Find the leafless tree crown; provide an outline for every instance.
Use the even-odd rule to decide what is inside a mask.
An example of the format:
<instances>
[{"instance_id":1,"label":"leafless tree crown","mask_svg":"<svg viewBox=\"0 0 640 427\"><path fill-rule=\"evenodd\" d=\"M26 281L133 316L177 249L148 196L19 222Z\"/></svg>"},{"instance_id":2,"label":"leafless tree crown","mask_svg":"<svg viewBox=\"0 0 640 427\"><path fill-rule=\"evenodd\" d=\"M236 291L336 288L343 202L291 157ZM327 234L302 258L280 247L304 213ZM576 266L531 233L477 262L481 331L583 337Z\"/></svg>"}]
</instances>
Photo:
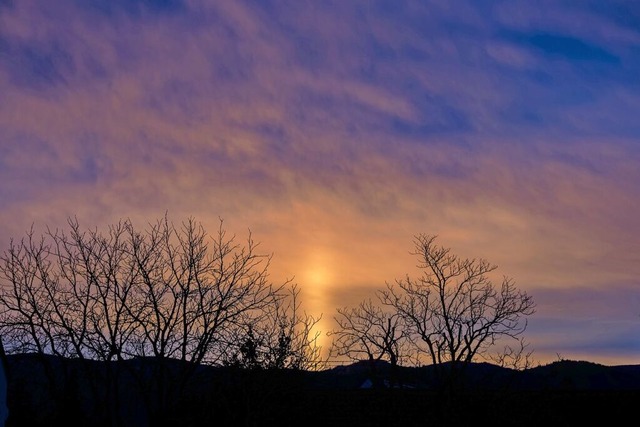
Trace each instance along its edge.
<instances>
[{"instance_id":1,"label":"leafless tree crown","mask_svg":"<svg viewBox=\"0 0 640 427\"><path fill-rule=\"evenodd\" d=\"M530 361L531 352L524 353L526 345L521 336L527 325L525 317L534 313L535 307L532 297L517 289L512 278L503 277L499 286L494 285L490 277L497 267L483 259L463 259L452 253L450 249L436 244L436 236L420 234L415 237L413 255L417 257L421 276L417 278L406 277L395 281L376 293L376 301L366 300L356 307L338 309L336 319L338 328L330 333L335 337L332 350L334 355L348 357L352 359L387 360L394 364L401 360L416 363L427 360L438 365L448 362L470 363L477 355L503 363L521 365L524 360ZM502 338L513 339L516 346L507 345L502 353L493 354L488 351Z\"/></svg>"},{"instance_id":2,"label":"leafless tree crown","mask_svg":"<svg viewBox=\"0 0 640 427\"><path fill-rule=\"evenodd\" d=\"M37 352L84 359L119 360L140 356L170 358L197 363L222 363L235 353L251 335L258 333L263 337L262 351L270 355L261 359L267 366L299 367L312 365L320 353L315 345L317 336L311 335L311 328L319 320L300 312L299 289L289 282L275 285L269 281L268 268L272 256L260 254L250 232L244 245L236 243L235 236L228 236L222 222L214 235L208 235L202 225L191 218L176 226L166 216L142 230L137 230L129 220L121 221L102 232L95 229L83 230L76 219L68 220L69 230L49 230L38 238L32 228L20 241L11 240L9 249L0 256L0 328L8 352Z\"/></svg>"},{"instance_id":3,"label":"leafless tree crown","mask_svg":"<svg viewBox=\"0 0 640 427\"><path fill-rule=\"evenodd\" d=\"M526 316L534 313L535 305L531 296L516 287L513 279L505 276L497 286L490 280L490 274L498 267L483 259L463 259L452 253L450 249L436 244L436 236L420 234L415 237L413 253L417 258L422 275L416 279L408 276L388 285L379 295L383 304L396 310L406 323L408 329L407 333L415 343L419 352L426 353L433 363L454 362L469 362L479 355L486 355L489 348L502 338L518 338L526 328Z\"/></svg>"}]
</instances>

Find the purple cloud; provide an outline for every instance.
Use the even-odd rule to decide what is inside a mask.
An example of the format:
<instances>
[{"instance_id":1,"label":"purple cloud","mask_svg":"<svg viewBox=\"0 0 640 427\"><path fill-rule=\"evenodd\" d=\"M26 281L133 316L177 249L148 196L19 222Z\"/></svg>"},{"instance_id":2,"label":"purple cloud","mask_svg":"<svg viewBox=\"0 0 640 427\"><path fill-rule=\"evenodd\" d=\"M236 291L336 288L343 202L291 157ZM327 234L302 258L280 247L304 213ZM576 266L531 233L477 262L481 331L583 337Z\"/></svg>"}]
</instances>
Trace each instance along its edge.
<instances>
[{"instance_id":1,"label":"purple cloud","mask_svg":"<svg viewBox=\"0 0 640 427\"><path fill-rule=\"evenodd\" d=\"M412 235L422 232L437 234L463 256L485 256L545 304L548 287L564 292L586 286L602 291L591 298L615 302L639 275L637 235L640 231L640 183L637 108L640 34L624 1L604 12L597 2L563 6L551 1L541 8L522 1L484 5L473 2L335 2L331 3L204 1L57 1L12 1L0 10L0 242L21 236L31 224L58 226L74 214L87 226L107 225L127 216L141 225L168 212L176 219L192 215L215 228L219 215L240 234L249 226L268 252L275 252L274 277L297 277L308 294L308 306L330 318L337 295L354 295L407 273L415 265L408 253ZM568 313L547 317L561 331L580 330ZM536 331L539 347L549 350L556 342ZM620 342L633 333L633 326L617 325Z\"/></svg>"}]
</instances>

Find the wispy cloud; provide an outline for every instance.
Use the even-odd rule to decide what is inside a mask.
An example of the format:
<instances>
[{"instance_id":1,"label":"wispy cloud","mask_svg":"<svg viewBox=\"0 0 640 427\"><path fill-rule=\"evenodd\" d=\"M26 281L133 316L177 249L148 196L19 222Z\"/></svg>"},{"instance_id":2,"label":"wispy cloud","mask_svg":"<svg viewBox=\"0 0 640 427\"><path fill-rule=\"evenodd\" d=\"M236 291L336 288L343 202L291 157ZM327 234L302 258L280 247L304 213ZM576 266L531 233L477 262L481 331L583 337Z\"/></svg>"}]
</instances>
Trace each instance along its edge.
<instances>
[{"instance_id":1,"label":"wispy cloud","mask_svg":"<svg viewBox=\"0 0 640 427\"><path fill-rule=\"evenodd\" d=\"M214 228L219 215L239 234L250 227L267 252L274 252L274 278L296 277L309 294L309 306L331 318L337 294L355 296L413 270L414 262L408 254L414 233L433 233L464 256L485 256L534 295L550 286L560 289L599 288L614 301L621 290L609 284L631 284L639 275L640 183L637 110L640 100L637 17L624 1L603 12L598 2L562 6L552 1L542 8L523 1L482 5L471 2L334 2L330 3L205 1L60 1L53 3L33 0L7 3L0 12L0 240L21 235L33 222L56 226L75 214L88 226L107 224L127 216L143 224L168 212L177 220L192 215Z\"/></svg>"}]
</instances>

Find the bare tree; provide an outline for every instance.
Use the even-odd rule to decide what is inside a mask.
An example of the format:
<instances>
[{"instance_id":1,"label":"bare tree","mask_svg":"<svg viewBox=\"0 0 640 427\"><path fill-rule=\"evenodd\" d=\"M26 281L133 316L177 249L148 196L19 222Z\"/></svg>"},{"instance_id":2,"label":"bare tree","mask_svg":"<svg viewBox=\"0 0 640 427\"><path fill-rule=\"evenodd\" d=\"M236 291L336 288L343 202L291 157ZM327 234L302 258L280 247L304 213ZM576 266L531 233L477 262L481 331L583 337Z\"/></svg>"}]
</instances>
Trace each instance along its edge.
<instances>
[{"instance_id":1,"label":"bare tree","mask_svg":"<svg viewBox=\"0 0 640 427\"><path fill-rule=\"evenodd\" d=\"M49 249L44 239L35 239L33 229L28 232L26 237L18 242L11 240L9 248L0 259L0 273L4 285L0 290L0 302L2 306L2 332L5 339L7 352L27 352L61 354L56 342L57 332L51 319L52 306L51 295L55 294L48 286L47 278L50 264L44 260Z\"/></svg>"},{"instance_id":2,"label":"bare tree","mask_svg":"<svg viewBox=\"0 0 640 427\"><path fill-rule=\"evenodd\" d=\"M334 318L339 328L329 332L327 336L334 336L330 353L333 357L346 357L354 361L367 361L371 381L375 387L382 386L381 372L378 365L380 361L388 361L391 366L392 381L396 386L398 382L397 371L397 366L403 361L409 360L411 355L403 317L383 305L375 305L370 298L361 302L357 307L349 308L345 307L336 309L338 314Z\"/></svg>"},{"instance_id":3,"label":"bare tree","mask_svg":"<svg viewBox=\"0 0 640 427\"><path fill-rule=\"evenodd\" d=\"M533 356L534 351L529 347L529 343L521 336L514 345L507 344L499 351L488 356L489 360L499 366L511 369L517 371L522 371L531 368L535 363Z\"/></svg>"},{"instance_id":4,"label":"bare tree","mask_svg":"<svg viewBox=\"0 0 640 427\"><path fill-rule=\"evenodd\" d=\"M190 218L178 227L165 218L150 226L146 233L137 233L130 227L131 254L140 275L129 306L131 315L138 327L132 341L131 352L137 356L152 356L158 360L152 382L145 387L156 395L151 401L157 406L152 412L169 407L189 386L200 364L221 364L224 357L236 343L228 337L242 325L256 325L284 296L285 284L274 285L267 279L271 256L257 253L257 246L250 234L244 246L235 242L235 236L227 236L221 219L216 235L210 236L199 223ZM176 371L173 359L182 362Z\"/></svg>"},{"instance_id":5,"label":"bare tree","mask_svg":"<svg viewBox=\"0 0 640 427\"><path fill-rule=\"evenodd\" d=\"M321 334L316 328L322 317L309 314L301 309L300 288L295 284L289 287L286 297L272 306L272 310L266 310L267 316L263 322L267 346L267 366L279 369L283 368L301 370L320 370L326 367L326 360L322 355L322 349L318 341Z\"/></svg>"},{"instance_id":6,"label":"bare tree","mask_svg":"<svg viewBox=\"0 0 640 427\"><path fill-rule=\"evenodd\" d=\"M278 298L256 318L237 325L235 329L230 331L228 351L224 358L225 365L237 369L233 370L239 374L234 382L235 391L244 405L238 413L242 419L241 423L245 425L264 425L264 416L270 413L275 400L288 399L303 392L305 375L301 375L303 371L320 370L327 366L318 342L321 333L315 329L320 319L301 310L300 289L295 283L286 288L285 298Z\"/></svg>"},{"instance_id":7,"label":"bare tree","mask_svg":"<svg viewBox=\"0 0 640 427\"><path fill-rule=\"evenodd\" d=\"M128 305L138 273L130 258L130 245L126 231L129 223L121 221L111 226L103 234L96 229L82 230L77 219L68 220L70 230L68 234L61 230L49 234L53 243L49 256L56 261L55 273L60 295L51 295L54 307L63 307L65 311L59 313L58 319L73 344L74 356L84 359L121 362L126 358L127 346L137 326L129 314ZM123 367L121 363L107 364L101 375L90 381L94 396L104 395L102 404L103 419L110 420L112 425L119 425L120 385Z\"/></svg>"},{"instance_id":8,"label":"bare tree","mask_svg":"<svg viewBox=\"0 0 640 427\"><path fill-rule=\"evenodd\" d=\"M244 367L255 369L275 369L320 370L326 366L326 361L322 355L322 348L317 344L321 332L314 330L320 319L301 310L300 293L299 287L294 284L288 287L286 297L275 301L268 309L262 311L262 315L257 321L253 320L239 326L230 336L229 352L225 357L225 365Z\"/></svg>"},{"instance_id":9,"label":"bare tree","mask_svg":"<svg viewBox=\"0 0 640 427\"><path fill-rule=\"evenodd\" d=\"M88 297L81 301L74 297L74 291L85 287L67 276L66 266L75 262L62 254L55 255L57 235L49 231L47 235L36 239L32 228L20 242L11 241L9 249L0 258L0 277L4 285L0 291L0 302L2 309L0 328L6 339L8 352L29 352L38 354L46 378L49 394L59 410L63 411L65 404L70 403L63 396L71 394L69 388L73 383L70 379L69 367L64 358L84 359L87 353L86 346L89 331L88 322L81 320L77 313L83 313L82 304L89 305ZM54 368L52 360L46 354L62 356L60 363Z\"/></svg>"},{"instance_id":10,"label":"bare tree","mask_svg":"<svg viewBox=\"0 0 640 427\"><path fill-rule=\"evenodd\" d=\"M332 355L336 357L344 356L354 361L367 360L373 363L382 360L387 360L394 366L409 355L405 347L407 338L404 320L397 312L386 310L384 306L376 305L369 299L360 303L357 307L351 308L346 307L337 309L338 314L335 318L338 328L327 335L335 336L331 351Z\"/></svg>"},{"instance_id":11,"label":"bare tree","mask_svg":"<svg viewBox=\"0 0 640 427\"><path fill-rule=\"evenodd\" d=\"M380 291L380 299L386 306L391 307L403 318L408 328L407 333L416 344L417 350L427 357L437 368L448 362L450 367L462 369L477 357L487 357L489 349L502 339L517 339L527 329L526 316L534 313L535 305L531 296L517 289L512 278L504 277L498 286L493 284L489 275L498 267L483 259L463 259L452 253L450 249L435 244L436 236L420 234L414 239L415 249L412 253L419 259L418 267L423 273L418 279L407 277L387 286L385 290Z\"/></svg>"},{"instance_id":12,"label":"bare tree","mask_svg":"<svg viewBox=\"0 0 640 427\"><path fill-rule=\"evenodd\" d=\"M199 364L219 364L237 347L238 341L230 339L240 331L260 333L268 366L306 368L318 360L319 351L310 332L319 319L301 314L297 288L289 288L289 282L274 285L267 274L272 256L258 253L258 245L249 234L245 244L236 243L235 236L228 236L221 220L217 232L212 237L192 217L177 226L166 217L138 231L129 220L121 221L102 232L96 229L83 231L76 219L68 220L70 231L49 230L40 238L32 230L19 242L11 241L9 249L0 256L0 328L8 352L35 352L42 355L51 354L66 358L120 362L137 357L153 357L158 367L156 382L146 386L158 390L154 405L156 409L166 408L176 395L187 388ZM113 377L109 368L106 379L117 392L118 369Z\"/></svg>"}]
</instances>

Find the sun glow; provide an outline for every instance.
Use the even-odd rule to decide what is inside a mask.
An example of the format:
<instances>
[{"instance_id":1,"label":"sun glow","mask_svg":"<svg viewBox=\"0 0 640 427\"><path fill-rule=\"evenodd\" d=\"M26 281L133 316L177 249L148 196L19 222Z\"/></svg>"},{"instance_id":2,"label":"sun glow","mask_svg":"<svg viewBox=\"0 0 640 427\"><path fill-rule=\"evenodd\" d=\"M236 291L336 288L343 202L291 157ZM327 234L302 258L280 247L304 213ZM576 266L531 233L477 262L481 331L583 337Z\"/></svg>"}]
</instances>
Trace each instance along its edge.
<instances>
[{"instance_id":1,"label":"sun glow","mask_svg":"<svg viewBox=\"0 0 640 427\"><path fill-rule=\"evenodd\" d=\"M302 277L304 285L309 289L309 293L314 295L318 298L320 298L326 289L332 285L333 277L331 265L332 265L332 261L328 251L315 250L306 257L307 258L305 262L306 267Z\"/></svg>"},{"instance_id":2,"label":"sun glow","mask_svg":"<svg viewBox=\"0 0 640 427\"><path fill-rule=\"evenodd\" d=\"M307 256L306 265L307 267L301 277L303 286L305 291L306 311L316 317L323 316L313 329L312 334L320 332L317 344L323 348L323 352L328 351L329 340L327 339L326 334L331 328L330 320L333 314L329 294L334 281L334 273L332 268L331 255L327 252L316 249Z\"/></svg>"},{"instance_id":3,"label":"sun glow","mask_svg":"<svg viewBox=\"0 0 640 427\"><path fill-rule=\"evenodd\" d=\"M309 270L306 275L305 282L317 289L318 288L323 288L327 285L330 280L330 275L328 269L324 266L315 266Z\"/></svg>"}]
</instances>

